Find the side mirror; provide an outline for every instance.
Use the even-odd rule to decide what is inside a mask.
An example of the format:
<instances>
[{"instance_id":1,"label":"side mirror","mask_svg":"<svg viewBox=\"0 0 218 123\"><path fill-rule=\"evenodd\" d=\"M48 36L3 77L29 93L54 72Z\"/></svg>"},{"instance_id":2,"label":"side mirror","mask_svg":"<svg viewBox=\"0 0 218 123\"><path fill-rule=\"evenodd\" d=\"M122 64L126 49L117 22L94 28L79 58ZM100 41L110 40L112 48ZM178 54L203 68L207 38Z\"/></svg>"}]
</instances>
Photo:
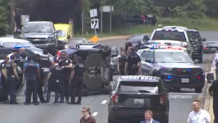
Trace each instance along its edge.
<instances>
[{"instance_id":1,"label":"side mirror","mask_svg":"<svg viewBox=\"0 0 218 123\"><path fill-rule=\"evenodd\" d=\"M53 33L59 33L60 31L61 30L57 30Z\"/></svg>"},{"instance_id":2,"label":"side mirror","mask_svg":"<svg viewBox=\"0 0 218 123\"><path fill-rule=\"evenodd\" d=\"M206 41L206 38L201 38L201 41Z\"/></svg>"},{"instance_id":3,"label":"side mirror","mask_svg":"<svg viewBox=\"0 0 218 123\"><path fill-rule=\"evenodd\" d=\"M70 35L69 36L68 34L67 39L70 39Z\"/></svg>"}]
</instances>

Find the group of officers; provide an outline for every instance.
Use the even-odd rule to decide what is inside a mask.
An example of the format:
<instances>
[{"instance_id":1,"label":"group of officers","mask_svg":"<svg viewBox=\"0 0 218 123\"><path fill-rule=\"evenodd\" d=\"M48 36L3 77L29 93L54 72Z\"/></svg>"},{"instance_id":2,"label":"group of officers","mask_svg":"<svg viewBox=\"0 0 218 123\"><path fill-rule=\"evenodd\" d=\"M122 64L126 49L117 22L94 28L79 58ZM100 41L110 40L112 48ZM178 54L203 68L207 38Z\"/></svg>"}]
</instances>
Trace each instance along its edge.
<instances>
[{"instance_id":1,"label":"group of officers","mask_svg":"<svg viewBox=\"0 0 218 123\"><path fill-rule=\"evenodd\" d=\"M16 100L16 92L18 83L25 79L26 84L25 93L26 98L24 104L28 105L32 103L38 105L40 102L49 104L51 92L55 92L55 99L54 104L63 103L65 102L69 104L80 104L82 98L81 96L83 84L84 66L82 58L75 55L73 59L69 58L66 52L61 52L61 56L58 60L54 60L49 56L47 51L43 51L43 55L37 54L33 56L26 56L25 50L24 48L15 49L11 54L9 54L1 64L1 81L0 85L1 89L1 94L4 99L2 100L6 103L14 104L18 104ZM46 99L44 98L43 93L46 93L47 91ZM79 97L75 103L75 96ZM37 101L38 96L41 102ZM31 102L31 95L33 100ZM70 96L71 100L68 100Z\"/></svg>"}]
</instances>

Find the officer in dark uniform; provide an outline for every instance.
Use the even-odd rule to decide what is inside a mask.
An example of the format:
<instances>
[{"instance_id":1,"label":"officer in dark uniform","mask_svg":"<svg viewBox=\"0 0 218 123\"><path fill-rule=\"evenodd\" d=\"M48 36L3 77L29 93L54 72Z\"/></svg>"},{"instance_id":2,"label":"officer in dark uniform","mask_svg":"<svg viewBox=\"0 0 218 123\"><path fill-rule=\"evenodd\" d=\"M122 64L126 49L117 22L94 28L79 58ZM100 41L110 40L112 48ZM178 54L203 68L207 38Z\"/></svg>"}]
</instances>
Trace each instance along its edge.
<instances>
[{"instance_id":1,"label":"officer in dark uniform","mask_svg":"<svg viewBox=\"0 0 218 123\"><path fill-rule=\"evenodd\" d=\"M1 81L0 85L2 88L2 92L1 90L2 94L2 98L0 100L6 102L4 103L8 103L9 99L8 101L8 86L9 86L7 82L7 76L5 68L6 68L6 65L9 60L10 59L6 56L4 61L0 64L1 76Z\"/></svg>"},{"instance_id":2,"label":"officer in dark uniform","mask_svg":"<svg viewBox=\"0 0 218 123\"><path fill-rule=\"evenodd\" d=\"M40 78L40 71L39 64L36 62L35 61L34 56L29 56L29 62L26 62L24 65L24 69L23 71L26 76L26 86L27 84L26 93L26 100L25 104L27 105L31 103L31 93L33 93L33 102L36 106L37 105L39 104L37 100L37 99L38 83L37 78Z\"/></svg>"},{"instance_id":3,"label":"officer in dark uniform","mask_svg":"<svg viewBox=\"0 0 218 123\"><path fill-rule=\"evenodd\" d=\"M71 60L67 57L67 53L66 52L62 52L61 55L62 56L62 60L60 64L61 64L62 71L64 75L63 79L63 83L61 91L61 93L64 93L66 97L66 103L70 102L69 101L69 88L68 90L69 86L69 79L70 75L73 65ZM65 102L64 101L64 98L61 98L60 104L61 103Z\"/></svg>"},{"instance_id":4,"label":"officer in dark uniform","mask_svg":"<svg viewBox=\"0 0 218 123\"><path fill-rule=\"evenodd\" d=\"M41 103L46 103L45 99L43 95L43 91L44 83L42 79L43 77L43 69L42 71L40 64L39 66L40 68L40 78L36 78L38 79L38 96L40 100ZM39 65L40 62L41 56L38 54L36 54L36 61Z\"/></svg>"},{"instance_id":5,"label":"officer in dark uniform","mask_svg":"<svg viewBox=\"0 0 218 123\"><path fill-rule=\"evenodd\" d=\"M118 58L117 68L119 73L121 74L119 75L125 75L125 66L126 58L126 54L125 50L121 50L121 57Z\"/></svg>"},{"instance_id":6,"label":"officer in dark uniform","mask_svg":"<svg viewBox=\"0 0 218 123\"><path fill-rule=\"evenodd\" d=\"M128 53L125 65L125 74L128 75L137 75L139 72L141 68L140 65L141 67L140 63L141 59L140 58L136 53L137 52L135 52L133 47L130 47Z\"/></svg>"},{"instance_id":7,"label":"officer in dark uniform","mask_svg":"<svg viewBox=\"0 0 218 123\"><path fill-rule=\"evenodd\" d=\"M213 104L214 118L214 123L218 123L218 80L215 80L209 88L209 90L208 90L210 94L213 98Z\"/></svg>"},{"instance_id":8,"label":"officer in dark uniform","mask_svg":"<svg viewBox=\"0 0 218 123\"><path fill-rule=\"evenodd\" d=\"M10 90L9 88L10 102L10 104L18 104L16 101L15 90L16 92L16 86L17 84L16 79L20 80L19 75L18 77L17 64L14 62L15 58L13 55L9 58L12 59L6 64L7 82L9 85Z\"/></svg>"},{"instance_id":9,"label":"officer in dark uniform","mask_svg":"<svg viewBox=\"0 0 218 123\"><path fill-rule=\"evenodd\" d=\"M215 60L215 65L216 67L215 71L216 79L218 79L218 60L216 58Z\"/></svg>"},{"instance_id":10,"label":"officer in dark uniform","mask_svg":"<svg viewBox=\"0 0 218 123\"><path fill-rule=\"evenodd\" d=\"M59 94L61 87L61 86L63 83L63 74L62 70L60 66L60 63L55 63L55 65L50 68L48 76L46 81L46 85L48 85L47 97L46 101L49 105L50 100L50 96L51 92L54 92L55 94L55 99L54 104L57 104L59 99ZM64 98L64 96L65 95L61 94L61 98Z\"/></svg>"},{"instance_id":11,"label":"officer in dark uniform","mask_svg":"<svg viewBox=\"0 0 218 123\"><path fill-rule=\"evenodd\" d=\"M81 95L83 85L83 81L84 73L85 69L83 61L81 57L78 57L77 63L73 66L73 69L71 73L70 79L71 95L71 102L68 104L81 104L82 94ZM75 102L75 98L77 94L78 98L77 102Z\"/></svg>"},{"instance_id":12,"label":"officer in dark uniform","mask_svg":"<svg viewBox=\"0 0 218 123\"><path fill-rule=\"evenodd\" d=\"M41 69L42 69L43 73L43 79L42 77L43 80L43 84L45 82L45 78L46 79L49 72L49 68L53 65L54 65L53 59L49 57L48 52L49 51L45 50L43 51L43 55L41 56L39 64Z\"/></svg>"}]
</instances>

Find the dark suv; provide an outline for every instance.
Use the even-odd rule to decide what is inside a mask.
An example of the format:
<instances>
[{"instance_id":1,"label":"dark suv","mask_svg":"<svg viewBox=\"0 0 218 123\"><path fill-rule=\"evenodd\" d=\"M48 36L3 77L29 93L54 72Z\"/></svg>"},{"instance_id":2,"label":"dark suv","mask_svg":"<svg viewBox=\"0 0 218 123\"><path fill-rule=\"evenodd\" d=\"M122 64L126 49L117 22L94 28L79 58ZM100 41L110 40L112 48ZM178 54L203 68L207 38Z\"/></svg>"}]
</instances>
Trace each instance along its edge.
<instances>
[{"instance_id":1,"label":"dark suv","mask_svg":"<svg viewBox=\"0 0 218 123\"><path fill-rule=\"evenodd\" d=\"M110 98L108 106L108 123L129 122L129 123L134 122L139 122L143 120L144 120L144 114L145 110L152 110L154 119L156 119L161 122L168 123L169 107L169 102L167 92L166 92L162 81L159 77L147 76L120 76L117 81L112 88L112 91L110 95Z\"/></svg>"},{"instance_id":2,"label":"dark suv","mask_svg":"<svg viewBox=\"0 0 218 123\"><path fill-rule=\"evenodd\" d=\"M56 31L52 22L46 21L29 21L31 22L27 22L23 27L22 30L17 30L16 34L17 33L20 33L19 38L28 40L29 41L35 45L35 46L39 48L48 50L50 53L54 55L58 49L64 49L65 44L59 44L62 42L58 41L58 37L57 35L58 31Z\"/></svg>"}]
</instances>

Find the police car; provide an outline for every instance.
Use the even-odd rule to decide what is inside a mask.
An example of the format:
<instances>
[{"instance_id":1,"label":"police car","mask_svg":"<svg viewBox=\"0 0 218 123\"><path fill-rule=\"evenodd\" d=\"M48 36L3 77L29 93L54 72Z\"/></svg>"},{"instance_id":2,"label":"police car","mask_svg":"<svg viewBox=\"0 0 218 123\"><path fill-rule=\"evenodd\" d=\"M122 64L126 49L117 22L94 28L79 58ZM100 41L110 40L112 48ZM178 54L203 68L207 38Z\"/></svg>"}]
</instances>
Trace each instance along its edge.
<instances>
[{"instance_id":1,"label":"police car","mask_svg":"<svg viewBox=\"0 0 218 123\"><path fill-rule=\"evenodd\" d=\"M204 85L205 79L204 70L199 66L195 65L195 64L188 54L184 50L174 49L156 49L150 48L148 49L140 50L138 54L140 54L141 62L141 69L143 74L146 75L159 76L163 80L164 84L167 88L172 88L178 91L182 88L194 88L197 93L201 92Z\"/></svg>"},{"instance_id":2,"label":"police car","mask_svg":"<svg viewBox=\"0 0 218 123\"><path fill-rule=\"evenodd\" d=\"M108 123L116 123L121 122L138 123L144 119L144 111L147 110L152 110L153 112L153 117L154 119L164 123L168 123L169 107L169 102L167 93L165 90L162 80L158 77L140 75L136 75L134 76L120 76L115 83L112 88L112 89L109 100L108 107Z\"/></svg>"},{"instance_id":3,"label":"police car","mask_svg":"<svg viewBox=\"0 0 218 123\"><path fill-rule=\"evenodd\" d=\"M193 60L197 59L200 63L202 63L203 57L203 45L196 45L196 41L199 44L201 44L201 41L205 41L206 40L205 38L201 38L200 33L199 34L198 30L192 29L187 29L186 27L176 26L166 26L162 28L158 28L153 31L151 35L151 40L160 42L165 43L180 43L184 46L183 47L187 48L187 50L189 54ZM195 40L197 37L198 41Z\"/></svg>"}]
</instances>

